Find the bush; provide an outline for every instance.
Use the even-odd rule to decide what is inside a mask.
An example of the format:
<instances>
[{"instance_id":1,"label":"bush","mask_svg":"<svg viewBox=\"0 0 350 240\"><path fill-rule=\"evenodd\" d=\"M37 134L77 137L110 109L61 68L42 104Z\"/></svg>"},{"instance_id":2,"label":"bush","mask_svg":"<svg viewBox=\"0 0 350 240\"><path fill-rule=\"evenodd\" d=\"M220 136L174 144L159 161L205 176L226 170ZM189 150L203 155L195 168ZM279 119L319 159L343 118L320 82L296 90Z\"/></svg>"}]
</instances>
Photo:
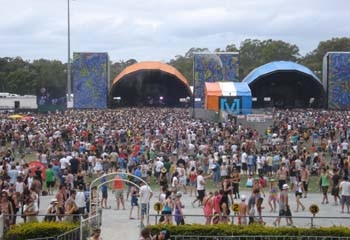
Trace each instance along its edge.
<instances>
[{"instance_id":1,"label":"bush","mask_svg":"<svg viewBox=\"0 0 350 240\"><path fill-rule=\"evenodd\" d=\"M350 229L346 227L339 226L315 228L309 228L273 227L265 226L256 224L244 226L238 225L219 224L217 225L206 225L194 224L190 225L188 224L186 225L181 225L177 226L173 225L151 225L147 227L151 232L153 234L158 234L160 230L165 228L169 230L172 236L241 236L277 236L275 237L281 236L282 238L286 238L286 236L296 237L303 236L329 236L336 237L346 237L350 236Z\"/></svg>"},{"instance_id":2,"label":"bush","mask_svg":"<svg viewBox=\"0 0 350 240\"><path fill-rule=\"evenodd\" d=\"M22 223L15 226L7 231L4 238L6 240L24 240L34 238L39 238L55 236L60 235L64 233L79 227L79 225L73 223L65 222L35 222L31 223Z\"/></svg>"}]
</instances>

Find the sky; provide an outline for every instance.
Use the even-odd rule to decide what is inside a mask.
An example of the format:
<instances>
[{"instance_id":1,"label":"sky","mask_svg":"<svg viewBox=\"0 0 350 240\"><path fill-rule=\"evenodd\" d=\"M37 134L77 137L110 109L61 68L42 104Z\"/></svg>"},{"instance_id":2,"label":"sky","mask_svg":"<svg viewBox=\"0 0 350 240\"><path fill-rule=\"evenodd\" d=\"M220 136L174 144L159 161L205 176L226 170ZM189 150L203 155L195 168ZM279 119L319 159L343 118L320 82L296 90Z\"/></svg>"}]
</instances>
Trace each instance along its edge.
<instances>
[{"instance_id":1,"label":"sky","mask_svg":"<svg viewBox=\"0 0 350 240\"><path fill-rule=\"evenodd\" d=\"M146 0L70 0L70 33L71 56L76 52L107 52L113 62L134 58L138 61L158 61L167 62L179 55L184 55L192 47L208 48L211 52L218 48L224 49L228 44L235 44L239 47L240 43L247 38L263 40L270 39L281 40L297 45L302 56L318 47L318 43L335 37L350 37L350 0ZM60 60L66 63L68 58L68 37L67 30L68 0L0 0L0 57L15 57L19 56L28 61L39 59Z\"/></svg>"}]
</instances>

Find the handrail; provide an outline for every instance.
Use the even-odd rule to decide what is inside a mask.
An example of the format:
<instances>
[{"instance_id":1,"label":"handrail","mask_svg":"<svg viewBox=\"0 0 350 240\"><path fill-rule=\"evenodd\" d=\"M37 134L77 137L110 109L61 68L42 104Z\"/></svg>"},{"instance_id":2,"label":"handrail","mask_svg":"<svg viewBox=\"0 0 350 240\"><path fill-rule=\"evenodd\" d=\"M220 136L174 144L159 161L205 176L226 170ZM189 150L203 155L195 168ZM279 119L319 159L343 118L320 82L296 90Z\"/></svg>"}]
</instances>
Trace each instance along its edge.
<instances>
[{"instance_id":1,"label":"handrail","mask_svg":"<svg viewBox=\"0 0 350 240\"><path fill-rule=\"evenodd\" d=\"M298 219L303 220L301 219L308 220L309 220L309 222L306 226L304 223L304 227L305 226L315 227L314 221L325 219L330 220L347 220L346 224L350 226L350 216L348 215L346 216L294 216L288 217L284 216L280 217L281 219L286 218L290 218L295 220ZM204 222L205 218L204 214L183 214L183 217L186 219L190 218L194 219L203 218L203 223L199 223L204 225ZM267 216L263 215L261 216L261 220L268 219L271 221L271 219L275 219L279 217L278 215L271 216L271 215ZM231 224L235 224L235 220L238 219L238 215L230 215L227 217L231 220L229 221ZM158 224L158 220L162 215L161 213L159 214L149 214L149 217L154 217L155 219L155 224ZM254 220L258 220L259 222L259 216L254 216ZM330 221L331 226L332 225L337 225L337 223L332 222ZM175 215L174 214L168 215L167 213L167 217L168 216L174 217ZM249 216L247 215L243 217L249 218ZM344 221L342 224L338 224L338 225L344 225ZM193 223L197 223L196 221L193 221ZM188 221L185 222L189 223Z\"/></svg>"}]
</instances>

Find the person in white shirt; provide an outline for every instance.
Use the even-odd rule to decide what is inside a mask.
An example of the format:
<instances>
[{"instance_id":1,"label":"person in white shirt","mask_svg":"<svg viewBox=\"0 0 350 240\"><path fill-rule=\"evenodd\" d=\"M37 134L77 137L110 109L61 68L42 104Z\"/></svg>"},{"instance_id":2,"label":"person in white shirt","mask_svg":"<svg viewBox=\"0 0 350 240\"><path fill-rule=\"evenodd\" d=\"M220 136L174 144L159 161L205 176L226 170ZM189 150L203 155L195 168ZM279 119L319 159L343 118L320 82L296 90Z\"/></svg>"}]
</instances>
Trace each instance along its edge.
<instances>
[{"instance_id":1,"label":"person in white shirt","mask_svg":"<svg viewBox=\"0 0 350 240\"><path fill-rule=\"evenodd\" d=\"M139 195L140 193L140 197L141 209L141 225L144 226L144 217L149 214L149 211L150 201L153 195L153 192L151 188L142 181L141 180L140 185L141 185ZM148 220L147 221L148 223Z\"/></svg>"},{"instance_id":2,"label":"person in white shirt","mask_svg":"<svg viewBox=\"0 0 350 240\"><path fill-rule=\"evenodd\" d=\"M243 174L247 175L247 160L248 156L246 152L245 153L244 149L241 155L241 159L242 169Z\"/></svg>"},{"instance_id":3,"label":"person in white shirt","mask_svg":"<svg viewBox=\"0 0 350 240\"><path fill-rule=\"evenodd\" d=\"M203 199L205 195L205 179L210 178L212 176L212 172L210 175L204 176L203 175L203 171L202 169L198 169L197 184L197 197L192 203L193 208L195 203L195 202L199 201L199 206L202 206L203 204Z\"/></svg>"},{"instance_id":4,"label":"person in white shirt","mask_svg":"<svg viewBox=\"0 0 350 240\"><path fill-rule=\"evenodd\" d=\"M77 192L75 197L75 201L79 210L79 214L85 214L85 209L86 205L85 194L83 189L83 185L79 185L79 188Z\"/></svg>"},{"instance_id":5,"label":"person in white shirt","mask_svg":"<svg viewBox=\"0 0 350 240\"><path fill-rule=\"evenodd\" d=\"M347 207L347 213L350 213L350 208L349 210L350 204L350 185L349 178L348 176L344 176L343 179L343 181L341 182L339 187L341 191L341 213L344 213L344 208L346 204Z\"/></svg>"},{"instance_id":6,"label":"person in white shirt","mask_svg":"<svg viewBox=\"0 0 350 240\"><path fill-rule=\"evenodd\" d=\"M68 169L68 168L70 164L69 160L65 157L63 157L59 160L60 164L60 168L61 170Z\"/></svg>"},{"instance_id":7,"label":"person in white shirt","mask_svg":"<svg viewBox=\"0 0 350 240\"><path fill-rule=\"evenodd\" d=\"M159 183L160 172L164 165L164 163L162 162L160 157L158 157L156 162L155 163L155 176L157 180L157 183Z\"/></svg>"},{"instance_id":8,"label":"person in white shirt","mask_svg":"<svg viewBox=\"0 0 350 240\"><path fill-rule=\"evenodd\" d=\"M341 144L342 152L345 156L346 155L348 151L348 148L349 144L345 139Z\"/></svg>"}]
</instances>

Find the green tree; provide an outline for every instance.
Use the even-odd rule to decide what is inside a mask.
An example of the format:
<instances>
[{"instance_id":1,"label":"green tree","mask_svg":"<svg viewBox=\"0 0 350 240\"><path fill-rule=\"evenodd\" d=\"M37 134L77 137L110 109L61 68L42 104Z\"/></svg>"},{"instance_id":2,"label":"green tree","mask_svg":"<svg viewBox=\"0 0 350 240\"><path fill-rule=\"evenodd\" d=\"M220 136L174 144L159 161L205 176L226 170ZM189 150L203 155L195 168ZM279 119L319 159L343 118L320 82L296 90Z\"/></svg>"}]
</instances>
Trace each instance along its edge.
<instances>
[{"instance_id":1,"label":"green tree","mask_svg":"<svg viewBox=\"0 0 350 240\"><path fill-rule=\"evenodd\" d=\"M272 61L279 61L283 60L288 61L297 61L300 56L299 49L296 45L288 43L278 40L273 40L271 39L262 41L255 39L246 39L241 43L240 48L240 76L244 77L255 68Z\"/></svg>"},{"instance_id":2,"label":"green tree","mask_svg":"<svg viewBox=\"0 0 350 240\"><path fill-rule=\"evenodd\" d=\"M350 49L350 38L342 37L344 38L333 38L329 40L323 41L321 41L318 45L318 47L311 52L307 54L306 55L305 57L300 60L300 63L306 66L312 70L321 78L321 74L323 58L327 52L334 51L349 51Z\"/></svg>"},{"instance_id":3,"label":"green tree","mask_svg":"<svg viewBox=\"0 0 350 240\"><path fill-rule=\"evenodd\" d=\"M184 76L187 80L189 84L189 85L193 85L193 59L194 53L199 52L209 52L208 48L198 48L192 47L186 52L184 56L180 55L175 56L175 58L170 60L168 64L172 66L177 69L180 73L184 75Z\"/></svg>"},{"instance_id":4,"label":"green tree","mask_svg":"<svg viewBox=\"0 0 350 240\"><path fill-rule=\"evenodd\" d=\"M189 49L185 55L186 59L187 58L193 57L194 53L199 52L209 52L209 49L207 48L197 48L193 47Z\"/></svg>"},{"instance_id":5,"label":"green tree","mask_svg":"<svg viewBox=\"0 0 350 240\"><path fill-rule=\"evenodd\" d=\"M178 70L187 80L190 86L191 84L192 86L193 78L193 57L186 57L179 55L177 55L174 60L172 58L168 64L172 66Z\"/></svg>"},{"instance_id":6,"label":"green tree","mask_svg":"<svg viewBox=\"0 0 350 240\"><path fill-rule=\"evenodd\" d=\"M118 62L113 63L112 61L110 64L110 80L112 84L114 80L126 67L127 67L137 63L137 60L135 59L130 59L126 61L122 60L121 60Z\"/></svg>"},{"instance_id":7,"label":"green tree","mask_svg":"<svg viewBox=\"0 0 350 240\"><path fill-rule=\"evenodd\" d=\"M40 59L33 62L31 71L33 71L36 76L36 80L37 92L41 88L45 88L48 90L52 97L63 97L66 93L67 85L67 81L66 65L61 63L61 62L56 60L50 61L51 60Z\"/></svg>"}]
</instances>

